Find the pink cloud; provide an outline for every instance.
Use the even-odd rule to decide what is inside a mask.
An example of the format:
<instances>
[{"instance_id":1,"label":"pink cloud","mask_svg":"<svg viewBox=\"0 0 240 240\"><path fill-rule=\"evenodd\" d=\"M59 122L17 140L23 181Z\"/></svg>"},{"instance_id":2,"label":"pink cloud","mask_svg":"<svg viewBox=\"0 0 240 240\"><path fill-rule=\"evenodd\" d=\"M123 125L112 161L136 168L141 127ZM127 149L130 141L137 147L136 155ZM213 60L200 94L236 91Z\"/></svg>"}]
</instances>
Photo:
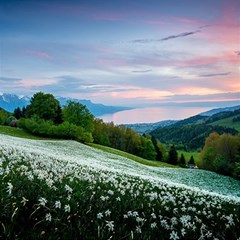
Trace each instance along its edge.
<instances>
[{"instance_id":1,"label":"pink cloud","mask_svg":"<svg viewBox=\"0 0 240 240\"><path fill-rule=\"evenodd\" d=\"M38 58L51 61L54 59L53 56L52 56L48 53L44 51L32 50L27 50L27 52L28 54L37 58Z\"/></svg>"}]
</instances>

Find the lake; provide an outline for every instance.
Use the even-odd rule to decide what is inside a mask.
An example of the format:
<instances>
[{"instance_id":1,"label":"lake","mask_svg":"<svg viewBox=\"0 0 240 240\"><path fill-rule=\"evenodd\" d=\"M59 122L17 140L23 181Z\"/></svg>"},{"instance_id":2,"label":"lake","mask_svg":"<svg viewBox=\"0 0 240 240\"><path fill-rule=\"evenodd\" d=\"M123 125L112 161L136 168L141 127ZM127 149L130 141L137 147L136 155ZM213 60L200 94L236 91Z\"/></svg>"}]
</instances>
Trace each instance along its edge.
<instances>
[{"instance_id":1,"label":"lake","mask_svg":"<svg viewBox=\"0 0 240 240\"><path fill-rule=\"evenodd\" d=\"M116 124L122 124L143 123L150 123L157 122L165 120L179 120L193 116L198 114L212 109L212 107L171 107L167 106L169 107L157 107L139 108L118 112L117 113L104 115L98 118L102 118L104 122L113 122Z\"/></svg>"}]
</instances>

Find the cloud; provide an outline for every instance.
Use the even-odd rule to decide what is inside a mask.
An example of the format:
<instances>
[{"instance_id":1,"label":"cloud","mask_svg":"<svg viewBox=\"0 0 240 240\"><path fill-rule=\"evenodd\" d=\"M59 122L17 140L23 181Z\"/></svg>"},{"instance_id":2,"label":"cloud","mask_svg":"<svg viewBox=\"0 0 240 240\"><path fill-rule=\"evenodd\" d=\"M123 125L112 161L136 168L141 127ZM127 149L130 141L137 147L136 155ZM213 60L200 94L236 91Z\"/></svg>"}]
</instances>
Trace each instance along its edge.
<instances>
[{"instance_id":1,"label":"cloud","mask_svg":"<svg viewBox=\"0 0 240 240\"><path fill-rule=\"evenodd\" d=\"M198 76L200 77L209 77L222 76L226 76L230 74L232 72L225 72L221 73L216 73L202 74Z\"/></svg>"},{"instance_id":2,"label":"cloud","mask_svg":"<svg viewBox=\"0 0 240 240\"><path fill-rule=\"evenodd\" d=\"M195 30L197 31L187 32L181 33L176 35L172 35L161 39L161 41L165 41L181 37L185 37L191 35L201 32L200 30Z\"/></svg>"},{"instance_id":3,"label":"cloud","mask_svg":"<svg viewBox=\"0 0 240 240\"><path fill-rule=\"evenodd\" d=\"M185 32L175 35L171 35L160 39L139 39L133 40L130 42L137 43L146 43L157 42L166 41L177 38L184 37L195 34L201 32L201 30L195 30L197 31Z\"/></svg>"},{"instance_id":4,"label":"cloud","mask_svg":"<svg viewBox=\"0 0 240 240\"><path fill-rule=\"evenodd\" d=\"M7 77L0 77L0 82L18 82L22 80L21 78L17 78Z\"/></svg>"},{"instance_id":5,"label":"cloud","mask_svg":"<svg viewBox=\"0 0 240 240\"><path fill-rule=\"evenodd\" d=\"M136 73L142 73L151 72L152 70L153 69L149 69L145 70L134 70L131 72Z\"/></svg>"},{"instance_id":6,"label":"cloud","mask_svg":"<svg viewBox=\"0 0 240 240\"><path fill-rule=\"evenodd\" d=\"M48 53L45 51L27 50L27 52L28 54L37 58L38 58L51 61L54 59L53 56L52 56Z\"/></svg>"},{"instance_id":7,"label":"cloud","mask_svg":"<svg viewBox=\"0 0 240 240\"><path fill-rule=\"evenodd\" d=\"M240 51L235 51L235 52L239 57L240 55Z\"/></svg>"}]
</instances>

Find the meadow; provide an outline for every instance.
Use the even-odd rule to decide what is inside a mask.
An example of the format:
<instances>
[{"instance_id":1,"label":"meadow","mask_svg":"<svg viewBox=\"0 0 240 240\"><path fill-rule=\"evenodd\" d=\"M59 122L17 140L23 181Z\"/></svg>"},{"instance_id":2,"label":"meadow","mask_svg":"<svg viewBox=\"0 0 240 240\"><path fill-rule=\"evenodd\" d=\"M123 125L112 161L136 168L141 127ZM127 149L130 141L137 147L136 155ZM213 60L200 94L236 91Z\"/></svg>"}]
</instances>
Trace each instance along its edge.
<instances>
[{"instance_id":1,"label":"meadow","mask_svg":"<svg viewBox=\"0 0 240 240\"><path fill-rule=\"evenodd\" d=\"M144 165L121 156L72 141L34 140L14 137L0 134L0 239L175 239L240 239L240 182L236 180L207 171L186 169L163 168Z\"/></svg>"}]
</instances>

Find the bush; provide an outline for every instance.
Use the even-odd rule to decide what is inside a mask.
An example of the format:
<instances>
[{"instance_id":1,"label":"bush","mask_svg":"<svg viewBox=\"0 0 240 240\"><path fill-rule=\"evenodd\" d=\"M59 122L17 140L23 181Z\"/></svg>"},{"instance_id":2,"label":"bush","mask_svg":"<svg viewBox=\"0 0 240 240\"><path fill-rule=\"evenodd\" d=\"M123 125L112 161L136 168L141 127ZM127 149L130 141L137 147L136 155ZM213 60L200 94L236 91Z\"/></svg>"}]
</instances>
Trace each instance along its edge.
<instances>
[{"instance_id":1,"label":"bush","mask_svg":"<svg viewBox=\"0 0 240 240\"><path fill-rule=\"evenodd\" d=\"M42 119L36 118L32 118L28 119L20 119L18 125L23 128L32 133L39 136L55 138L70 139L85 143L86 142L92 142L93 140L91 133L86 132L82 127L78 126L75 125L68 122L62 122L64 123L58 125L54 125L52 121L46 121Z\"/></svg>"}]
</instances>

